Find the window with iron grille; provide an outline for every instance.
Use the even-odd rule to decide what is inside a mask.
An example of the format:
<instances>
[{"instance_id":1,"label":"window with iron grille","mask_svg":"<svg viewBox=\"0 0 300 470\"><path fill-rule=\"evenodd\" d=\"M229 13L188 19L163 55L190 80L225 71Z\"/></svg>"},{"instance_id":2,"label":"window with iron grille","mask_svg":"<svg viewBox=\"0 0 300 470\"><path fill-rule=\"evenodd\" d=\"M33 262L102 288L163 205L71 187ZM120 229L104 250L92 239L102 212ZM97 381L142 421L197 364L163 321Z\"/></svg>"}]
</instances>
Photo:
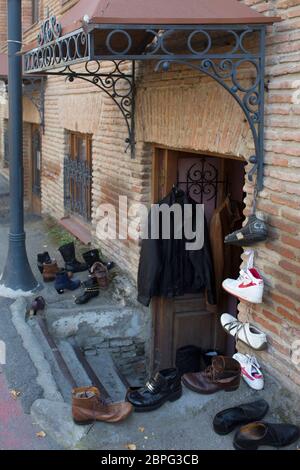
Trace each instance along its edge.
<instances>
[{"instance_id":1,"label":"window with iron grille","mask_svg":"<svg viewBox=\"0 0 300 470\"><path fill-rule=\"evenodd\" d=\"M86 221L91 221L91 196L92 174L92 136L89 134L84 134L76 132L67 132L67 144L69 150L64 160L64 196L65 208L67 212L81 217Z\"/></svg>"},{"instance_id":2,"label":"window with iron grille","mask_svg":"<svg viewBox=\"0 0 300 470\"><path fill-rule=\"evenodd\" d=\"M39 11L40 7L40 0L31 0L32 6L32 15L31 19L32 23L33 24L39 21L40 17Z\"/></svg>"}]
</instances>

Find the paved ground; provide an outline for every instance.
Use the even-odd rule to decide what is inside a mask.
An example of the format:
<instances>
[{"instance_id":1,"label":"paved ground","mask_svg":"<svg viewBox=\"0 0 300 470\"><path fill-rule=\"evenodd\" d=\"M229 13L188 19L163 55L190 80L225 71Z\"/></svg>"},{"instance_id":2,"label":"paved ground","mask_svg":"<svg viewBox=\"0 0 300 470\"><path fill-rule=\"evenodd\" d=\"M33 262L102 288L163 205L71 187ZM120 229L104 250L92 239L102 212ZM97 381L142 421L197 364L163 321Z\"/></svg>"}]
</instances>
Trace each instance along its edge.
<instances>
[{"instance_id":1,"label":"paved ground","mask_svg":"<svg viewBox=\"0 0 300 470\"><path fill-rule=\"evenodd\" d=\"M36 382L36 370L11 320L11 316L10 307L12 300L0 298L0 340L5 342L6 348L6 364L0 366L0 449L22 449L26 450L35 449L58 449L61 447L48 436L39 438L35 434L41 430L39 425L33 423L32 417L29 414L32 403L38 398L42 397L42 389ZM2 271L6 257L9 213L8 210L8 185L5 179L0 175L0 272ZM14 390L21 393L15 400L10 393ZM32 230L34 230L34 221L33 226Z\"/></svg>"}]
</instances>

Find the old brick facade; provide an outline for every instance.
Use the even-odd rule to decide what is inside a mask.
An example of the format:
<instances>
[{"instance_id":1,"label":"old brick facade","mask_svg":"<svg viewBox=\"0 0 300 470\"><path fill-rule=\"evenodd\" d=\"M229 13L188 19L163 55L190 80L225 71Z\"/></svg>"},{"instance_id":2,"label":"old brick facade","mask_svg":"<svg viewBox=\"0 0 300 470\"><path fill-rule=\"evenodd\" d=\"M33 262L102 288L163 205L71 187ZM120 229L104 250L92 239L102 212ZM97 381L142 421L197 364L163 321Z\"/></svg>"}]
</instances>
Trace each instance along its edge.
<instances>
[{"instance_id":1,"label":"old brick facade","mask_svg":"<svg viewBox=\"0 0 300 470\"><path fill-rule=\"evenodd\" d=\"M242 112L229 94L210 79L186 68L178 67L166 73L154 71L151 63L138 67L136 107L136 158L132 160L129 153L124 155L124 141L126 137L126 126L115 104L94 86L80 81L66 83L63 77L48 78L45 97L45 132L42 138L42 212L60 219L66 215L64 204L63 161L67 151L66 132L71 131L92 134L92 221L90 226L93 237L106 255L113 259L132 279L136 277L139 255L139 246L135 240L117 240L97 241L97 208L100 203L114 203L119 195L127 195L130 202L150 202L153 145L214 155L233 156L248 159L253 149L252 137ZM294 389L300 386L299 362L295 359L300 345L300 126L300 0L241 0L246 4L266 14L282 16L282 21L268 28L266 56L266 72L267 90L266 94L265 167L264 190L259 194L258 209L267 215L270 228L270 237L267 243L261 244L256 248L256 264L263 274L266 282L264 303L251 309L241 302L239 318L243 321L250 321L262 328L268 335L269 349L258 354L265 367L284 381L289 388ZM38 120L34 110L28 111L29 103L24 104L24 151L25 167L29 173L28 125ZM41 0L41 19L47 6L50 13L59 15L75 1ZM27 42L36 36L37 26L30 27L29 1L24 1L24 41ZM5 0L0 1L0 48L5 51ZM253 187L246 182L245 214L249 213L253 198ZM5 99L1 97L0 114L0 134L2 137L2 116L6 116Z\"/></svg>"}]
</instances>

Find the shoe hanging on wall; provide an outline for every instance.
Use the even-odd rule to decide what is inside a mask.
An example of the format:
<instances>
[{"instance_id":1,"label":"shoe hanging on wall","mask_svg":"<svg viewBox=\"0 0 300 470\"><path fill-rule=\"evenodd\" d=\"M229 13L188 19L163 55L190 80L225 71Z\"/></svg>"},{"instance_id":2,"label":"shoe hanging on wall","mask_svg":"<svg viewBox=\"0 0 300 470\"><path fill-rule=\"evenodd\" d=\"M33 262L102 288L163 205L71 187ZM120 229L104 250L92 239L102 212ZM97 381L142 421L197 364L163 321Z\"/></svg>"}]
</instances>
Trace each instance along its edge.
<instances>
[{"instance_id":1,"label":"shoe hanging on wall","mask_svg":"<svg viewBox=\"0 0 300 470\"><path fill-rule=\"evenodd\" d=\"M262 399L249 403L226 409L216 414L213 421L213 425L214 431L218 434L222 435L226 435L233 431L236 427L245 424L255 421L261 420L265 416L268 411L269 407L268 403L263 399Z\"/></svg>"},{"instance_id":2,"label":"shoe hanging on wall","mask_svg":"<svg viewBox=\"0 0 300 470\"><path fill-rule=\"evenodd\" d=\"M76 258L75 251L75 247L74 242L72 242L61 246L58 250L61 254L65 262L65 269L68 271L75 273L86 271L88 267L86 263L79 262Z\"/></svg>"},{"instance_id":3,"label":"shoe hanging on wall","mask_svg":"<svg viewBox=\"0 0 300 470\"><path fill-rule=\"evenodd\" d=\"M241 247L246 246L250 246L256 243L261 242L267 240L268 236L268 227L261 213L250 215L247 222L244 227L226 236L224 242L226 244L236 245Z\"/></svg>"},{"instance_id":4,"label":"shoe hanging on wall","mask_svg":"<svg viewBox=\"0 0 300 470\"><path fill-rule=\"evenodd\" d=\"M109 423L115 423L123 421L132 413L133 409L132 405L127 402L109 403L102 398L99 390L95 387L82 387L72 389L72 414L73 420L76 424L83 425L91 424L96 421L101 421Z\"/></svg>"},{"instance_id":5,"label":"shoe hanging on wall","mask_svg":"<svg viewBox=\"0 0 300 470\"><path fill-rule=\"evenodd\" d=\"M256 450L261 446L270 446L278 448L290 445L297 441L300 437L300 430L297 426L289 424L278 424L258 421L246 425L240 428L235 435L233 443L236 450Z\"/></svg>"},{"instance_id":6,"label":"shoe hanging on wall","mask_svg":"<svg viewBox=\"0 0 300 470\"><path fill-rule=\"evenodd\" d=\"M222 286L225 291L234 296L242 300L252 303L258 304L262 303L264 287L264 282L261 276L258 271L254 268L250 268L245 271L241 269L239 278L237 280L233 279L227 279L223 281Z\"/></svg>"},{"instance_id":7,"label":"shoe hanging on wall","mask_svg":"<svg viewBox=\"0 0 300 470\"><path fill-rule=\"evenodd\" d=\"M231 315L227 313L222 314L220 319L222 327L224 328L227 333L236 338L236 342L238 339L253 349L257 350L261 350L266 349L267 345L267 338L265 333L260 330L255 326L249 323L243 323L241 322Z\"/></svg>"},{"instance_id":8,"label":"shoe hanging on wall","mask_svg":"<svg viewBox=\"0 0 300 470\"><path fill-rule=\"evenodd\" d=\"M221 390L228 391L234 391L238 389L240 384L241 369L239 362L232 358L223 356L217 356L212 359L212 365L206 368L205 371L197 373L191 373L183 375L182 380L183 384L188 388L197 393L204 394L212 394Z\"/></svg>"},{"instance_id":9,"label":"shoe hanging on wall","mask_svg":"<svg viewBox=\"0 0 300 470\"><path fill-rule=\"evenodd\" d=\"M245 355L241 353L237 353L233 355L233 358L239 362L241 366L241 375L243 379L247 384L251 388L255 390L262 390L264 387L264 377L260 368L260 366L255 356ZM259 419L261 418L256 418Z\"/></svg>"},{"instance_id":10,"label":"shoe hanging on wall","mask_svg":"<svg viewBox=\"0 0 300 470\"><path fill-rule=\"evenodd\" d=\"M182 393L181 376L176 368L170 368L158 372L147 382L145 386L137 389L130 389L127 391L126 400L130 402L134 407L135 411L140 412L144 412L156 410L168 401L172 402L177 400L181 397Z\"/></svg>"}]
</instances>

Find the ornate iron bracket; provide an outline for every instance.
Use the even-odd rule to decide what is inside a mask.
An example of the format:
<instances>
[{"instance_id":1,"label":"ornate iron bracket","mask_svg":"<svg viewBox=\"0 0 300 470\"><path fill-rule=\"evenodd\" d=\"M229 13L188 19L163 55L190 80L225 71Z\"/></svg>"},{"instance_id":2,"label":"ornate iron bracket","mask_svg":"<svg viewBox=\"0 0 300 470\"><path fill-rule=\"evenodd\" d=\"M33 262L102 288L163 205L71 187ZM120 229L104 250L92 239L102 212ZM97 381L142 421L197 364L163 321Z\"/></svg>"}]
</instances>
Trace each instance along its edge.
<instances>
[{"instance_id":1,"label":"ornate iron bracket","mask_svg":"<svg viewBox=\"0 0 300 470\"><path fill-rule=\"evenodd\" d=\"M128 136L125 141L126 145L125 154L130 147L132 159L135 155L135 128L134 123L135 99L135 63L132 62L131 70L128 72L129 63L124 61L111 61L110 72L104 72L107 70L107 61L105 61L106 66L103 71L103 61L90 61L85 63L85 71L81 71L75 70L70 66L65 67L64 69L57 72L47 72L48 76L54 75L65 76L67 81L72 82L78 79L88 82L96 86L108 95L115 103L121 112L125 120L128 132Z\"/></svg>"},{"instance_id":2,"label":"ornate iron bracket","mask_svg":"<svg viewBox=\"0 0 300 470\"><path fill-rule=\"evenodd\" d=\"M38 111L40 118L40 125L43 133L44 133L45 123L44 114L45 108L44 103L45 99L45 77L40 76L36 77L27 76L23 81L23 95L27 97L31 101Z\"/></svg>"}]
</instances>

